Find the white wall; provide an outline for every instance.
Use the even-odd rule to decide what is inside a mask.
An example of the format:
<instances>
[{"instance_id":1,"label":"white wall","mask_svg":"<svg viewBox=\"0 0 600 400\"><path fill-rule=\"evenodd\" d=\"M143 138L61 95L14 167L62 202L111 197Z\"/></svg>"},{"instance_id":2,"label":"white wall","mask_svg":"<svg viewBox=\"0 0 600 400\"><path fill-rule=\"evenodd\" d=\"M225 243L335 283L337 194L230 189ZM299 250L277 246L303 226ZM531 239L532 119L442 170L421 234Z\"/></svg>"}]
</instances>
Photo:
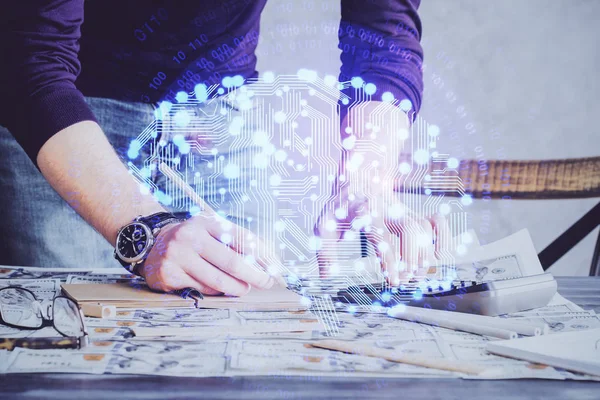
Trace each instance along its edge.
<instances>
[{"instance_id":1,"label":"white wall","mask_svg":"<svg viewBox=\"0 0 600 400\"><path fill-rule=\"evenodd\" d=\"M600 82L598 78L600 25L600 2L593 0L423 0L420 11L424 29L423 41L426 67L425 75L426 93L421 115L429 122L438 124L442 131L440 149L454 154L463 148L466 157L475 157L474 146L481 146L487 159L539 159L596 156L600 154L600 136L595 117L600 115ZM314 69L322 75L326 73L336 74L339 69L339 52L337 48L337 25L339 21L339 0L270 0L262 17L262 38L258 49L259 71L271 70L277 73L294 73L300 68ZM475 202L471 207L474 225L483 240L492 241L523 228L529 228L538 252L598 202L597 198L581 200ZM587 275L598 229L551 269L557 275ZM489 211L492 216L489 232L485 231L480 216ZM467 116L460 120L456 111L457 106L463 106ZM471 122L477 132L469 136L464 127ZM457 99L452 104L446 97L450 91ZM457 139L449 139L451 130L458 134Z\"/></svg>"}]
</instances>

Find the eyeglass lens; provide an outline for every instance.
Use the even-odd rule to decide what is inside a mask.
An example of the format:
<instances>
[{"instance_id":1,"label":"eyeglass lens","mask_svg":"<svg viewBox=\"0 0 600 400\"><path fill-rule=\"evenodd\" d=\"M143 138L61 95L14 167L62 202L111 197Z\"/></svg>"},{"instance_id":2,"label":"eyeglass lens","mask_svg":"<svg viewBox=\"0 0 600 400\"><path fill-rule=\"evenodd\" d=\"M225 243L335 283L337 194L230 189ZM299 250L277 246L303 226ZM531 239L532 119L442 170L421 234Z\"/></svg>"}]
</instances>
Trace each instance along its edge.
<instances>
[{"instance_id":1,"label":"eyeglass lens","mask_svg":"<svg viewBox=\"0 0 600 400\"><path fill-rule=\"evenodd\" d=\"M5 288L0 291L0 311L2 318L5 323L26 328L38 328L42 326L43 320L36 300L32 293L26 290L19 288Z\"/></svg>"},{"instance_id":2,"label":"eyeglass lens","mask_svg":"<svg viewBox=\"0 0 600 400\"><path fill-rule=\"evenodd\" d=\"M65 297L55 297L53 304L53 321L55 329L60 333L66 336L79 337L84 334L84 328L80 313L77 304L73 301Z\"/></svg>"}]
</instances>

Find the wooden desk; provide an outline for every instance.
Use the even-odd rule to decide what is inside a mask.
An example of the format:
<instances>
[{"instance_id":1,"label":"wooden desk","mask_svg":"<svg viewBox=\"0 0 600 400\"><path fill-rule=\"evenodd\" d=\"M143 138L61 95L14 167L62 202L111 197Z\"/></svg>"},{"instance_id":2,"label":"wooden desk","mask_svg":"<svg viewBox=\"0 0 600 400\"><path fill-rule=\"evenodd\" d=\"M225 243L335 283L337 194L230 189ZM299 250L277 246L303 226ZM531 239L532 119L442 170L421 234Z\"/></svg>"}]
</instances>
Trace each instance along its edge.
<instances>
[{"instance_id":1,"label":"wooden desk","mask_svg":"<svg viewBox=\"0 0 600 400\"><path fill-rule=\"evenodd\" d=\"M311 377L182 378L153 376L29 374L0 376L0 398L15 399L55 399L59 400L78 399L110 399L119 400L128 398L143 399L222 399L231 400L254 399L258 400L277 399L403 399L443 400L488 399L559 399L600 400L600 382L550 381L538 380L476 381L456 379L368 379L364 378L350 379ZM563 296L587 309L593 309L600 314L600 277L568 277L558 279L559 291Z\"/></svg>"}]
</instances>

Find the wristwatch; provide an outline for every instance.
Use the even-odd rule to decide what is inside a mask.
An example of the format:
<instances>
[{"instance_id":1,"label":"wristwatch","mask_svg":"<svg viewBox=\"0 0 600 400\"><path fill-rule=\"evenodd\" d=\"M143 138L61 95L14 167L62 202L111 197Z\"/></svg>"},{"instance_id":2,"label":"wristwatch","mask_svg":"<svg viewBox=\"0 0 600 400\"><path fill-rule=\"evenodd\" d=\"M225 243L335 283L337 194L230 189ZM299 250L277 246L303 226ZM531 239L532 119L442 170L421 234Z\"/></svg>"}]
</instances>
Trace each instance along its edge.
<instances>
[{"instance_id":1,"label":"wristwatch","mask_svg":"<svg viewBox=\"0 0 600 400\"><path fill-rule=\"evenodd\" d=\"M173 223L181 222L187 219L191 216L188 212L178 212L174 213L164 212L160 212L144 217L140 216L136 217L132 222L122 227L118 232L115 246L114 257L131 273L139 275L137 269L147 257L155 242L155 240L161 229L167 225Z\"/></svg>"}]
</instances>

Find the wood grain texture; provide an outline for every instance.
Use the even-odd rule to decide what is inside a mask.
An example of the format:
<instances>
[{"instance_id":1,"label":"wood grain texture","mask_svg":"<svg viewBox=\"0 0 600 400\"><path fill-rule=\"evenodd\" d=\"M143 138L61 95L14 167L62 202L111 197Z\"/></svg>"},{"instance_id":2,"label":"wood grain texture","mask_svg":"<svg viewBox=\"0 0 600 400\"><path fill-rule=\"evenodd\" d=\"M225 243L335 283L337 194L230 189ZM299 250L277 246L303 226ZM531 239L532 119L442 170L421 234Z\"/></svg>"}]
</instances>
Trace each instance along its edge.
<instances>
[{"instance_id":1,"label":"wood grain texture","mask_svg":"<svg viewBox=\"0 0 600 400\"><path fill-rule=\"evenodd\" d=\"M457 169L444 171L445 163L438 163L434 161L426 172L431 176L432 180L421 182L421 179L414 179L414 174L425 175L424 171L416 171L398 181L396 185L396 190L410 191L413 183L414 189L424 193L425 189L431 189L434 194L444 194L448 196L461 196L465 193L469 193L475 198L501 198L507 196L516 199L547 199L600 197L600 157L590 157L586 158L538 160L462 160Z\"/></svg>"},{"instance_id":2,"label":"wood grain texture","mask_svg":"<svg viewBox=\"0 0 600 400\"><path fill-rule=\"evenodd\" d=\"M454 379L336 378L318 376L298 377L182 378L178 377L111 375L97 376L91 375L49 374L20 374L0 376L0 398L15 399L84 399L88 400L105 399L203 399L245 400L296 399L359 399L363 400L378 399L421 399L432 400L501 399L521 400L538 399L559 399L598 400L600 391L600 382L550 381L538 380L480 381ZM587 309L593 309L600 313L600 277L558 277L559 291L563 296Z\"/></svg>"}]
</instances>

